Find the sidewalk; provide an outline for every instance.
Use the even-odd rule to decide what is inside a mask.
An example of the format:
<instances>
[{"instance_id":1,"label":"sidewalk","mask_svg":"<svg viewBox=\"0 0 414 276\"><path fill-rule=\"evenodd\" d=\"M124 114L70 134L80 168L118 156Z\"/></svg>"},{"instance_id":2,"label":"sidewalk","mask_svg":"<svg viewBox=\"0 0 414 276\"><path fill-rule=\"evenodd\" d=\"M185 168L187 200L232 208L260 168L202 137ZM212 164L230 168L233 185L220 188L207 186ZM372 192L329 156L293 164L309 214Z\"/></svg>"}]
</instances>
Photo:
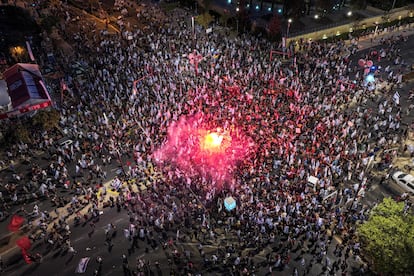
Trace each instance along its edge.
<instances>
[{"instance_id":1,"label":"sidewalk","mask_svg":"<svg viewBox=\"0 0 414 276\"><path fill-rule=\"evenodd\" d=\"M363 37L360 37L357 42L358 48L359 51L367 49L375 46L379 46L381 38L387 39L391 37L395 37L400 35L409 36L414 35L414 24L409 24L411 25L401 26L396 30L389 31L385 29L384 31L380 31L375 34L371 34ZM345 42L349 44L352 42L349 40Z\"/></svg>"}]
</instances>

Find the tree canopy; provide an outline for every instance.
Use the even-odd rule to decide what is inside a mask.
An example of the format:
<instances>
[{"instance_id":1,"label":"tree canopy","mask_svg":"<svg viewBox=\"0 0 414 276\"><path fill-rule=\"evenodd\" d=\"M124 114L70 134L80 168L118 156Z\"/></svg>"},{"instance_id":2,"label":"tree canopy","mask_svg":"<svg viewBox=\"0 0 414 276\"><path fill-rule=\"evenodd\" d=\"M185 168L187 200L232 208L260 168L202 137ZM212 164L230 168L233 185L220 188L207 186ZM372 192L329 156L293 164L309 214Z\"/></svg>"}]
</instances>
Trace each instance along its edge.
<instances>
[{"instance_id":1,"label":"tree canopy","mask_svg":"<svg viewBox=\"0 0 414 276\"><path fill-rule=\"evenodd\" d=\"M396 275L394 274L406 273L414 271L414 215L404 210L405 202L397 202L390 198L384 198L383 202L378 205L372 210L368 221L362 224L358 228L358 235L362 243L362 248L364 252L374 263L374 269L379 273Z\"/></svg>"},{"instance_id":2,"label":"tree canopy","mask_svg":"<svg viewBox=\"0 0 414 276\"><path fill-rule=\"evenodd\" d=\"M395 2L392 0L388 1L380 0L368 0L369 4L374 7L379 8L386 11L390 10L393 6L394 3L394 8L402 7L403 6L408 4L413 1L403 0L396 0Z\"/></svg>"},{"instance_id":3,"label":"tree canopy","mask_svg":"<svg viewBox=\"0 0 414 276\"><path fill-rule=\"evenodd\" d=\"M59 126L60 115L58 111L54 109L50 109L52 110L42 110L38 111L38 113L33 116L32 121L33 125L40 127L43 130L50 130Z\"/></svg>"},{"instance_id":4,"label":"tree canopy","mask_svg":"<svg viewBox=\"0 0 414 276\"><path fill-rule=\"evenodd\" d=\"M209 12L206 12L202 14L197 16L196 19L197 23L201 25L205 28L208 28L209 24L214 20L213 16L208 13Z\"/></svg>"},{"instance_id":5,"label":"tree canopy","mask_svg":"<svg viewBox=\"0 0 414 276\"><path fill-rule=\"evenodd\" d=\"M268 31L271 38L275 38L277 35L281 33L282 28L282 24L280 19L278 15L276 14L275 13L268 24Z\"/></svg>"}]
</instances>

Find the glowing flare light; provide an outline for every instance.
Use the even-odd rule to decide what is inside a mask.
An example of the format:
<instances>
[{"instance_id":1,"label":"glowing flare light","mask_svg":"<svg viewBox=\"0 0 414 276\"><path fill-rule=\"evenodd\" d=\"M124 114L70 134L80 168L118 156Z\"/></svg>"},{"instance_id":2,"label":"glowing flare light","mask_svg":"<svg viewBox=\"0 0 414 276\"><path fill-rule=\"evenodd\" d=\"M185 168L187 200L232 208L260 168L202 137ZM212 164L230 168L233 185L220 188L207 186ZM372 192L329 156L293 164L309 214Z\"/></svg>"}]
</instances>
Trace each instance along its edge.
<instances>
[{"instance_id":1,"label":"glowing flare light","mask_svg":"<svg viewBox=\"0 0 414 276\"><path fill-rule=\"evenodd\" d=\"M225 151L227 147L223 142L224 136L219 134L215 132L212 132L207 134L203 137L202 138L200 142L200 146L201 150L212 153L224 152Z\"/></svg>"},{"instance_id":2,"label":"glowing flare light","mask_svg":"<svg viewBox=\"0 0 414 276\"><path fill-rule=\"evenodd\" d=\"M253 150L254 145L250 138L244 135L233 126L229 129L213 128L207 118L202 114L198 114L194 116L183 116L177 121L172 123L168 128L166 140L152 155L159 167L164 168L168 171L171 165L179 169L188 178L197 177L201 177L211 183L215 183L218 188L226 182L234 182L233 173L237 166L238 162L246 158L249 153Z\"/></svg>"}]
</instances>

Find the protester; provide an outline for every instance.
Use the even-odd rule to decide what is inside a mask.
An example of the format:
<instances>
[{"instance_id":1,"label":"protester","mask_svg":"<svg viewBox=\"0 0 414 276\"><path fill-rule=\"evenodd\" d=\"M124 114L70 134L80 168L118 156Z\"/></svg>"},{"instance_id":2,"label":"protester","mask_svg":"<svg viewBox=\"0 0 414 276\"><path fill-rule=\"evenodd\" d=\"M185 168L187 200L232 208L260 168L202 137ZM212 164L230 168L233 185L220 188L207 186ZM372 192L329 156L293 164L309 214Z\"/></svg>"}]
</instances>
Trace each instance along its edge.
<instances>
[{"instance_id":1,"label":"protester","mask_svg":"<svg viewBox=\"0 0 414 276\"><path fill-rule=\"evenodd\" d=\"M70 129L73 144L57 147L48 168L33 167L30 179L15 178L18 183L28 183L27 192L50 198L57 207L70 205L69 214L75 214L78 224L83 219L78 211L88 204L92 206L83 218L90 226L89 236L93 235L100 207L96 193L106 177L106 167L115 160L121 162L122 168L118 177L111 181L112 188L120 193L116 199L111 199L111 206L126 207L132 224L123 233L132 242L126 250L130 255L146 241L146 251L159 245L171 254L171 271L191 273L203 268L190 253L181 252L177 244L185 240L199 240L200 257L204 259L204 269L214 267L247 275L255 270L254 256L270 245L273 249L264 263L270 273L276 269L291 269L294 276L309 273L315 263L320 263L324 269L347 272L347 261L351 253L358 257L359 246L354 237L356 221L365 219L368 211L359 201L362 192L369 187L369 162L378 152L377 145L390 150L404 139L400 121L405 111L392 99L402 71L389 75L383 93L374 93L366 82L363 70L350 62L349 55L358 55L355 46L339 41L331 43L315 42L301 42L289 65L284 64L280 58L269 59L270 41L244 33L234 39L220 32L209 33L197 32L197 40L184 23L189 14L181 10L174 15L150 24L148 29L127 31L124 27L119 35L108 35L105 31L90 33L92 26L81 27L74 37L66 37L74 43L76 60L88 66L87 80L81 81L68 72L66 78L74 98L73 103L61 106L61 127ZM212 128L236 126L254 141L254 150L239 165L234 174L234 183L225 183L223 190L216 189L207 177L187 177L176 164L158 165L152 154L164 144L169 125L183 116L193 116L200 113ZM43 238L52 248L64 244L71 254L78 252L71 246L69 225L56 208L55 213L59 220L52 230L42 229ZM403 63L398 55L398 46L404 37L380 41L384 48L377 54L360 58L387 58L399 64ZM223 250L207 256L202 247L203 242L217 242L219 230L235 237L237 242L229 242ZM237 210L229 212L222 208L222 202L229 194L237 199ZM130 185L146 184L148 192L136 193L121 184L130 179L137 180ZM108 224L105 230L105 242L110 252L116 225ZM54 143L53 137L36 137L40 149L49 149ZM327 255L333 244L333 235L341 237L342 243L332 252L339 257L333 261ZM76 197L66 198L59 194L56 184L75 191ZM149 270L151 266L140 258L135 266L139 274ZM31 147L23 145L10 151L10 160ZM128 256L122 255L124 273L129 274L134 268L128 264ZM390 166L395 151L381 156L385 166ZM189 60L190 53L196 53L203 58L197 65ZM6 193L20 198L13 187L8 186ZM373 100L379 110L364 107ZM300 252L300 258L291 260L291 252ZM71 62L60 56L62 68ZM37 217L42 211L35 207L31 215ZM253 248L247 257L241 254L246 248ZM122 157L134 160L128 164L122 164ZM318 183L309 183L309 177L317 177ZM310 253L314 258L309 262L303 257ZM48 223L47 215L41 215L41 222ZM100 273L102 259L98 260ZM152 7L151 12L160 12Z\"/></svg>"}]
</instances>

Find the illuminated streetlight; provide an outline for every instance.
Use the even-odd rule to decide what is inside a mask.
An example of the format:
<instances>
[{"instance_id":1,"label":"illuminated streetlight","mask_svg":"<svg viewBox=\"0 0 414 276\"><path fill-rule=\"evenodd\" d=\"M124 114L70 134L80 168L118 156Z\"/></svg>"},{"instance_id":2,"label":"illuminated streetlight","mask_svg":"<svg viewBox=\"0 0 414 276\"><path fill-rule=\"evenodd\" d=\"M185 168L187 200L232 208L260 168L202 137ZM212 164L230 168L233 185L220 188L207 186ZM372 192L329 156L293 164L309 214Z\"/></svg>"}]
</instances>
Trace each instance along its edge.
<instances>
[{"instance_id":1,"label":"illuminated streetlight","mask_svg":"<svg viewBox=\"0 0 414 276\"><path fill-rule=\"evenodd\" d=\"M236 17L237 32L238 34L239 28L239 14L238 14L240 9L239 8L238 6L236 9L237 16Z\"/></svg>"},{"instance_id":2,"label":"illuminated streetlight","mask_svg":"<svg viewBox=\"0 0 414 276\"><path fill-rule=\"evenodd\" d=\"M376 35L378 30L379 25L378 27L379 22L377 20L375 23L376 26L374 31L374 35Z\"/></svg>"},{"instance_id":3,"label":"illuminated streetlight","mask_svg":"<svg viewBox=\"0 0 414 276\"><path fill-rule=\"evenodd\" d=\"M21 61L22 56L24 55L25 49L22 47L20 46L10 47L10 52L13 57L16 61Z\"/></svg>"},{"instance_id":4,"label":"illuminated streetlight","mask_svg":"<svg viewBox=\"0 0 414 276\"><path fill-rule=\"evenodd\" d=\"M290 17L288 20L287 30L286 37L287 38L289 37L289 33L291 22L292 24L292 20Z\"/></svg>"},{"instance_id":5,"label":"illuminated streetlight","mask_svg":"<svg viewBox=\"0 0 414 276\"><path fill-rule=\"evenodd\" d=\"M348 17L352 16L352 11L348 11L347 14Z\"/></svg>"},{"instance_id":6,"label":"illuminated streetlight","mask_svg":"<svg viewBox=\"0 0 414 276\"><path fill-rule=\"evenodd\" d=\"M317 14L315 14L314 17L314 19L317 19L315 20L319 19L319 15Z\"/></svg>"},{"instance_id":7,"label":"illuminated streetlight","mask_svg":"<svg viewBox=\"0 0 414 276\"><path fill-rule=\"evenodd\" d=\"M195 23L194 19L195 21L194 16L191 17L192 30L193 34L193 39L195 36Z\"/></svg>"}]
</instances>

